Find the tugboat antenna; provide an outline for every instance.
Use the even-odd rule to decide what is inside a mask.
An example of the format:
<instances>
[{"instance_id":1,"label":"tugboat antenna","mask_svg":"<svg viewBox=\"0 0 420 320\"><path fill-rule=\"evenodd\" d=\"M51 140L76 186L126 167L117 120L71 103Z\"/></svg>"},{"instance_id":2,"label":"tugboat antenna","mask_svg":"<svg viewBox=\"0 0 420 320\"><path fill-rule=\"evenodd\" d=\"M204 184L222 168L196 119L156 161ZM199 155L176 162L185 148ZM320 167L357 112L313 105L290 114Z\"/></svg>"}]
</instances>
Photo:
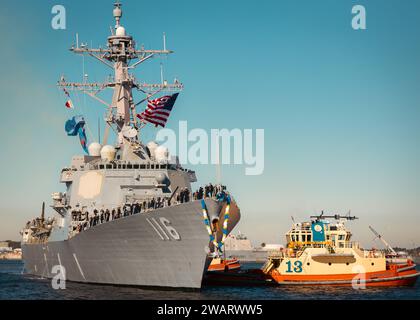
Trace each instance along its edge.
<instances>
[{"instance_id":1,"label":"tugboat antenna","mask_svg":"<svg viewBox=\"0 0 420 320\"><path fill-rule=\"evenodd\" d=\"M315 219L318 221L324 219L329 218L337 220L344 219L349 220L349 221L358 219L359 218L355 216L345 215L347 216L337 215L324 215L324 212L322 211L321 215L318 215L310 216L311 219Z\"/></svg>"}]
</instances>

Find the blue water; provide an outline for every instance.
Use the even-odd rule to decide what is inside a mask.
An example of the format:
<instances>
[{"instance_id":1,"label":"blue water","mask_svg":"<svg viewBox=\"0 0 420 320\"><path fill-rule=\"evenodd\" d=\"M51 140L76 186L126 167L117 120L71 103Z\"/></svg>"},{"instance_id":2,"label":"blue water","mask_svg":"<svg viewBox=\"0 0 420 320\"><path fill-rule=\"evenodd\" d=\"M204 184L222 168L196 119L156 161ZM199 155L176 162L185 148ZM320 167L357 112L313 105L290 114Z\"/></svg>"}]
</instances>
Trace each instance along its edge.
<instances>
[{"instance_id":1,"label":"blue water","mask_svg":"<svg viewBox=\"0 0 420 320\"><path fill-rule=\"evenodd\" d=\"M362 290L355 290L351 288L327 287L320 287L316 288L304 287L206 287L199 291L175 290L156 290L125 287L90 285L67 282L65 290L54 290L51 285L51 281L47 279L42 279L22 274L23 264L19 261L0 261L0 299L26 300L35 299L58 299L62 300L75 299L89 299L93 300L108 299L196 299L200 300L213 299L217 300L238 299L279 299L283 300L292 299L338 299L343 300L366 299L388 299L392 300L405 299L420 299L420 280L412 287L380 288L369 288ZM257 267L259 266L247 264L244 268Z\"/></svg>"}]
</instances>

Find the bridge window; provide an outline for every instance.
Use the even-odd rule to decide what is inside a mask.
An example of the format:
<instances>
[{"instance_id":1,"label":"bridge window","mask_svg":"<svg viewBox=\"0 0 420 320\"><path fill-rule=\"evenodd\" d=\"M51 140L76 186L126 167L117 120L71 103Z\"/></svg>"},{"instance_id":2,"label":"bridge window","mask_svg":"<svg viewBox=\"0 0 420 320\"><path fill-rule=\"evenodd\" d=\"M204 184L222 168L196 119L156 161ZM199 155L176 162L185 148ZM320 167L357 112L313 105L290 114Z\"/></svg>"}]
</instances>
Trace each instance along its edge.
<instances>
[{"instance_id":1,"label":"bridge window","mask_svg":"<svg viewBox=\"0 0 420 320\"><path fill-rule=\"evenodd\" d=\"M133 165L134 170L135 169L139 169L139 165L138 164L134 164L136 165Z\"/></svg>"},{"instance_id":2,"label":"bridge window","mask_svg":"<svg viewBox=\"0 0 420 320\"><path fill-rule=\"evenodd\" d=\"M140 164L140 169L146 169L146 165L142 164L141 166Z\"/></svg>"}]
</instances>

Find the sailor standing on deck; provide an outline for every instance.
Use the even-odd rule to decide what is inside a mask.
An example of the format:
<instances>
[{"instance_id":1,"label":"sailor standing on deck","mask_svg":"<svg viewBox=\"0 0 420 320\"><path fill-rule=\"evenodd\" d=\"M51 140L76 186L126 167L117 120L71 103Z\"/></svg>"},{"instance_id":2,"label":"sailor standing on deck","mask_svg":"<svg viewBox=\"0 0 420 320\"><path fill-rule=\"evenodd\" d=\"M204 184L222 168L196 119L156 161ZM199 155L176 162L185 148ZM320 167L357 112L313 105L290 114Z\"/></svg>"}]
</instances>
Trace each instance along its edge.
<instances>
[{"instance_id":1,"label":"sailor standing on deck","mask_svg":"<svg viewBox=\"0 0 420 320\"><path fill-rule=\"evenodd\" d=\"M89 226L92 227L94 222L94 213L93 211L88 213L89 222Z\"/></svg>"}]
</instances>

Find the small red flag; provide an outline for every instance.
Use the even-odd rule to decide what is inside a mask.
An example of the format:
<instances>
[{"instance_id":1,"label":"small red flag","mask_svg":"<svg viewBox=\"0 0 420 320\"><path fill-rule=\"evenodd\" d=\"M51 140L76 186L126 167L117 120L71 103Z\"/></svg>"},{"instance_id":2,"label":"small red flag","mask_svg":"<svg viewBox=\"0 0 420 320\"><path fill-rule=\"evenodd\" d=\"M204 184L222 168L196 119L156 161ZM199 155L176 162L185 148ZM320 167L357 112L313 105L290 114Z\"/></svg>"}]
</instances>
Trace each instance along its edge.
<instances>
[{"instance_id":1,"label":"small red flag","mask_svg":"<svg viewBox=\"0 0 420 320\"><path fill-rule=\"evenodd\" d=\"M69 109L74 109L74 106L71 100L67 100L67 103L66 101L65 106Z\"/></svg>"}]
</instances>

